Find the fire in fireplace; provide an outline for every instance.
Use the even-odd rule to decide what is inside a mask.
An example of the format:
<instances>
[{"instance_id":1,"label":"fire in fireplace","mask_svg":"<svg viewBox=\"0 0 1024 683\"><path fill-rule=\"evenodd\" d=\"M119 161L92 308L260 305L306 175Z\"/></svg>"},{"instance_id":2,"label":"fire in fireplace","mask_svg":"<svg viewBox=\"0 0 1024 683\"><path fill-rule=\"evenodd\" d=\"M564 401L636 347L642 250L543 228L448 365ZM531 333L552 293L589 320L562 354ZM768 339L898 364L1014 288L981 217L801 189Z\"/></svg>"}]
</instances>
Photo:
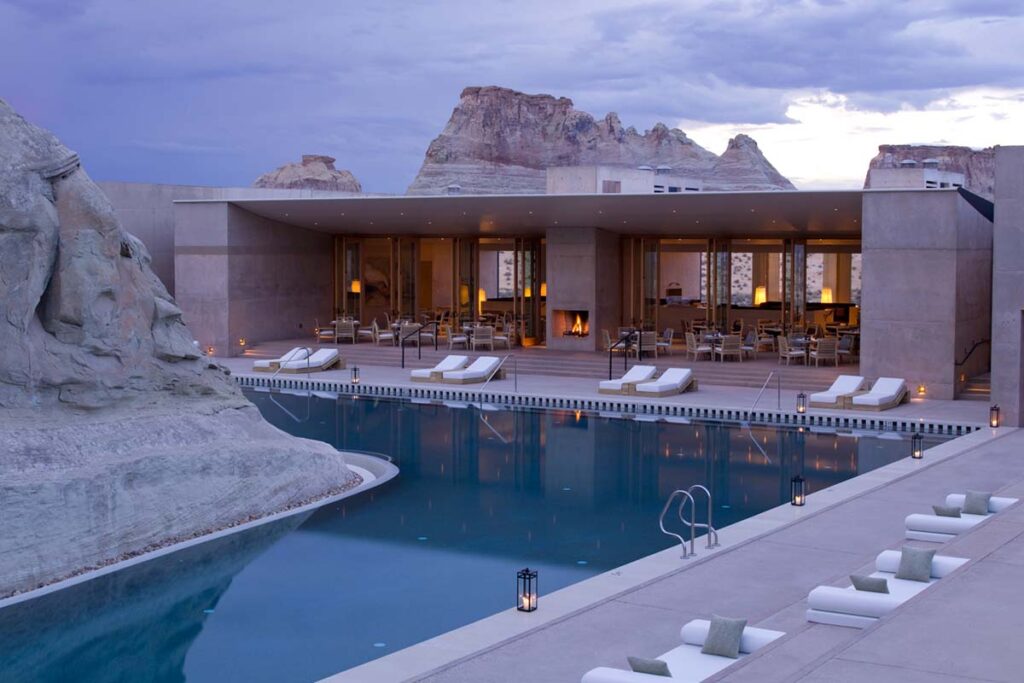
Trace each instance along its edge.
<instances>
[{"instance_id":1,"label":"fire in fireplace","mask_svg":"<svg viewBox=\"0 0 1024 683\"><path fill-rule=\"evenodd\" d=\"M589 312L584 310L561 310L555 312L558 317L561 336L586 337L589 335Z\"/></svg>"}]
</instances>

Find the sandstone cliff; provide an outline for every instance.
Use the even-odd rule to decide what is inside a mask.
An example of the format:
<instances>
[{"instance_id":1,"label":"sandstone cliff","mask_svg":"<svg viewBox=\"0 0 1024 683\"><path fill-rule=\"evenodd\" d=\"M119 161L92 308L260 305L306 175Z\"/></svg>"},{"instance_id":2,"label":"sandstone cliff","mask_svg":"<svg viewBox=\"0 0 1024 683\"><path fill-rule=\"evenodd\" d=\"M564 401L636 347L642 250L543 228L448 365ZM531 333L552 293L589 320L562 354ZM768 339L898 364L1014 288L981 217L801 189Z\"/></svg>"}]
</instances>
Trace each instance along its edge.
<instances>
[{"instance_id":1,"label":"sandstone cliff","mask_svg":"<svg viewBox=\"0 0 1024 683\"><path fill-rule=\"evenodd\" d=\"M994 197L995 165L995 148L986 148L978 150L963 146L925 145L880 145L878 153L869 163L869 169L882 168L897 168L902 160L911 159L920 163L927 159L937 159L940 169L965 174L965 187L975 193L990 199ZM864 187L870 188L869 180L866 176Z\"/></svg>"},{"instance_id":2,"label":"sandstone cliff","mask_svg":"<svg viewBox=\"0 0 1024 683\"><path fill-rule=\"evenodd\" d=\"M338 452L322 443L293 438L267 424L220 367L201 356L172 298L152 271L144 244L122 229L108 201L81 167L77 156L47 132L29 124L0 99L0 409L0 500L3 506L4 532L0 536L0 596L26 589L151 548L295 506L359 483Z\"/></svg>"},{"instance_id":3,"label":"sandstone cliff","mask_svg":"<svg viewBox=\"0 0 1024 683\"><path fill-rule=\"evenodd\" d=\"M258 188L307 189L351 193L358 193L362 191L361 185L350 171L336 169L334 165L336 159L329 156L319 155L303 155L300 163L292 163L284 165L273 171L260 176L252 185Z\"/></svg>"},{"instance_id":4,"label":"sandstone cliff","mask_svg":"<svg viewBox=\"0 0 1024 683\"><path fill-rule=\"evenodd\" d=\"M752 139L738 135L722 158L694 143L683 132L660 123L642 134L631 128L624 128L616 114L610 113L599 121L589 114L575 109L571 100L547 95L528 95L501 87L466 87L443 132L429 145L424 162L408 194L444 194L449 185L458 184L464 194L507 193L545 193L545 168L577 165L668 166L678 175L703 179L720 189L794 189L765 159Z\"/></svg>"}]
</instances>

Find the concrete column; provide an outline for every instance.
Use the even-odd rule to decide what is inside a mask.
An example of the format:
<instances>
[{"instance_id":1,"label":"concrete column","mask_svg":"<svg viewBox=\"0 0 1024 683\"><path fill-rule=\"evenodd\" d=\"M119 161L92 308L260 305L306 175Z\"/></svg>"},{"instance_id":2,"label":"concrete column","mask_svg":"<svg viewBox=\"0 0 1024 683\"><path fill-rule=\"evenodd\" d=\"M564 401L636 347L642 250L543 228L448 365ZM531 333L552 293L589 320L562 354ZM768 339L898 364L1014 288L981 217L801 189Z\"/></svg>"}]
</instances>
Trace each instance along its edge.
<instances>
[{"instance_id":1,"label":"concrete column","mask_svg":"<svg viewBox=\"0 0 1024 683\"><path fill-rule=\"evenodd\" d=\"M1024 359L1022 355L1024 331L1024 146L1004 147L996 147L995 218L993 237L992 318L992 367L999 370L991 374L992 401L1000 405L1003 424L1016 427L1024 426Z\"/></svg>"},{"instance_id":2,"label":"concrete column","mask_svg":"<svg viewBox=\"0 0 1024 683\"><path fill-rule=\"evenodd\" d=\"M621 318L621 258L618 235L594 228L549 228L547 232L547 346L554 349L593 350L601 348L601 329L608 329L613 336ZM560 328L559 312L568 310L589 312L590 335L584 338L564 337Z\"/></svg>"}]
</instances>

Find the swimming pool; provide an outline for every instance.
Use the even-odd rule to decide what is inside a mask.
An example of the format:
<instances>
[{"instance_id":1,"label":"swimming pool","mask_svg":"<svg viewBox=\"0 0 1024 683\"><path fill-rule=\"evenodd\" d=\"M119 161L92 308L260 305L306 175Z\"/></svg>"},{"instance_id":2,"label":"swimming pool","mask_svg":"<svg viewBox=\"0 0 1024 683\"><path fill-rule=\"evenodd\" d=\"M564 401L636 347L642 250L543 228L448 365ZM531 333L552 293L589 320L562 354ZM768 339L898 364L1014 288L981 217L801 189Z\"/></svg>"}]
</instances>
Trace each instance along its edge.
<instances>
[{"instance_id":1,"label":"swimming pool","mask_svg":"<svg viewBox=\"0 0 1024 683\"><path fill-rule=\"evenodd\" d=\"M352 449L388 454L402 471L396 479L353 499L184 550L0 611L0 680L63 681L309 681L351 667L514 606L515 571L526 565L539 571L542 610L544 594L673 545L656 527L661 505L672 490L700 482L715 492L715 526L724 526L789 500L789 477L802 472L811 492L909 455L909 438L896 434L842 433L682 420L655 421L564 410L546 411L365 398L247 392L267 419L287 431ZM926 447L946 439L926 436Z\"/></svg>"}]
</instances>

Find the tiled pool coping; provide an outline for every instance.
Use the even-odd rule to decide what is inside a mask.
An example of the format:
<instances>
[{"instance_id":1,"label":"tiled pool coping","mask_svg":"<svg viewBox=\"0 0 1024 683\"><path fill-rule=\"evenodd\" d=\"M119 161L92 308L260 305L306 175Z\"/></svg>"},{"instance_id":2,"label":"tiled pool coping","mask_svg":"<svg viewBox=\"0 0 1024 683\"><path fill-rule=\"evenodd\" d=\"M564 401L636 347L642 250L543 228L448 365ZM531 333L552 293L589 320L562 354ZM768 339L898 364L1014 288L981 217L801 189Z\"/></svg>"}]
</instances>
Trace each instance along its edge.
<instances>
[{"instance_id":1,"label":"tiled pool coping","mask_svg":"<svg viewBox=\"0 0 1024 683\"><path fill-rule=\"evenodd\" d=\"M680 560L678 546L662 551L541 597L541 608L532 613L521 613L512 608L386 656L324 679L333 683L373 680L403 681L414 680L441 671L484 652L494 649L535 629L548 626L629 592L687 570L824 511L851 499L915 474L967 451L1014 429L976 428L963 437L935 446L927 451L923 460L903 459L810 495L804 508L785 504L719 530L720 547L711 550L698 546L696 559Z\"/></svg>"}]
</instances>

